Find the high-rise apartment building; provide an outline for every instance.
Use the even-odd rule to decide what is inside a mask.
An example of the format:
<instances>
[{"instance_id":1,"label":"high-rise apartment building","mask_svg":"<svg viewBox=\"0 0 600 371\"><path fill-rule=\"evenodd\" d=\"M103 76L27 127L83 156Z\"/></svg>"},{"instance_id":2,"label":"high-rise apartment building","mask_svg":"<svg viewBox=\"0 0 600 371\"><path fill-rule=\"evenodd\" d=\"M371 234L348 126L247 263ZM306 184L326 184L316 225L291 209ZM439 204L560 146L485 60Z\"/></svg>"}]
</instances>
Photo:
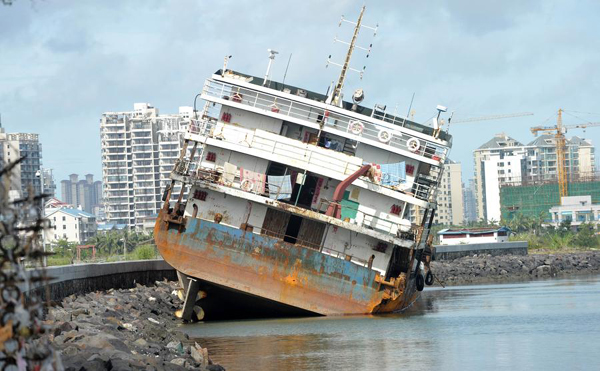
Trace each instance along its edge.
<instances>
[{"instance_id":1,"label":"high-rise apartment building","mask_svg":"<svg viewBox=\"0 0 600 371\"><path fill-rule=\"evenodd\" d=\"M463 198L462 185L462 169L461 164L448 160L444 167L443 177L437 195L437 205L438 205L434 219L434 224L453 225L461 225L464 220Z\"/></svg>"},{"instance_id":2,"label":"high-rise apartment building","mask_svg":"<svg viewBox=\"0 0 600 371\"><path fill-rule=\"evenodd\" d=\"M61 195L64 202L75 207L80 207L84 212L97 214L97 210L102 202L102 181L94 181L92 174L86 174L85 179L80 180L78 174L70 174L68 180L61 180Z\"/></svg>"},{"instance_id":3,"label":"high-rise apartment building","mask_svg":"<svg viewBox=\"0 0 600 371\"><path fill-rule=\"evenodd\" d=\"M552 181L557 179L557 167L556 140L553 135L547 134L540 136L531 142L527 144L528 150L528 175L526 181ZM590 141L576 136L566 140L565 163L565 167L569 181L589 178L593 176L595 172L595 154L594 147Z\"/></svg>"},{"instance_id":4,"label":"high-rise apartment building","mask_svg":"<svg viewBox=\"0 0 600 371\"><path fill-rule=\"evenodd\" d=\"M475 192L475 179L469 179L468 184L463 186L464 223L466 224L477 221L477 208Z\"/></svg>"},{"instance_id":5,"label":"high-rise apartment building","mask_svg":"<svg viewBox=\"0 0 600 371\"><path fill-rule=\"evenodd\" d=\"M103 114L100 122L102 147L103 195L106 217L107 221L125 225L139 230L143 228L144 218L157 214L162 204L162 192L166 185L170 183L169 175L179 155L183 139L183 134L188 128L192 107L180 107L178 114L168 115L159 115L159 110L146 103L135 103L133 111L121 112L107 112ZM178 195L180 185L173 192L174 198Z\"/></svg>"},{"instance_id":6,"label":"high-rise apartment building","mask_svg":"<svg viewBox=\"0 0 600 371\"><path fill-rule=\"evenodd\" d=\"M478 219L499 221L501 217L500 196L500 188L505 185L520 185L528 182L545 181L557 181L557 161L554 137L550 135L544 135L525 145L504 134L498 134L474 151L474 162L475 190ZM567 140L565 158L566 168L570 179L591 177L595 171L595 165L594 148L589 141L576 137Z\"/></svg>"},{"instance_id":7,"label":"high-rise apartment building","mask_svg":"<svg viewBox=\"0 0 600 371\"><path fill-rule=\"evenodd\" d=\"M49 169L43 168L41 170L41 180L43 188L43 193L49 195L49 197L56 197L56 184L55 182L53 173L53 169Z\"/></svg>"},{"instance_id":8,"label":"high-rise apartment building","mask_svg":"<svg viewBox=\"0 0 600 371\"><path fill-rule=\"evenodd\" d=\"M19 198L28 196L30 188L36 194L40 194L42 190L41 179L42 149L38 134L28 133L6 133L4 129L0 126L0 149L2 161L2 165L15 161L22 157L26 158L13 168L9 192L11 197Z\"/></svg>"}]
</instances>

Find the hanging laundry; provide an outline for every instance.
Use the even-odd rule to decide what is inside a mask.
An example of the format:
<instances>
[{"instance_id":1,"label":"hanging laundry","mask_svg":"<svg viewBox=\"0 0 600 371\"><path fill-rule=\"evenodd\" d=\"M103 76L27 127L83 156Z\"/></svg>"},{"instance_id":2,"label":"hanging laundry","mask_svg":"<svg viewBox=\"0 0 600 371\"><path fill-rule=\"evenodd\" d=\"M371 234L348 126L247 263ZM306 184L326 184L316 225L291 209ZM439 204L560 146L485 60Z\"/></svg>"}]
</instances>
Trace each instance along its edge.
<instances>
[{"instance_id":1,"label":"hanging laundry","mask_svg":"<svg viewBox=\"0 0 600 371\"><path fill-rule=\"evenodd\" d=\"M251 191L255 193L261 194L265 192L266 175L241 168L240 169L240 181L243 183L246 179L252 184Z\"/></svg>"},{"instance_id":2,"label":"hanging laundry","mask_svg":"<svg viewBox=\"0 0 600 371\"><path fill-rule=\"evenodd\" d=\"M223 180L224 184L229 185L233 183L235 178L235 176L237 173L237 166L233 164L227 162L226 161L224 165Z\"/></svg>"},{"instance_id":3,"label":"hanging laundry","mask_svg":"<svg viewBox=\"0 0 600 371\"><path fill-rule=\"evenodd\" d=\"M312 204L315 204L319 202L319 198L321 190L324 180L323 178L318 178L318 180L315 189L312 201Z\"/></svg>"},{"instance_id":4,"label":"hanging laundry","mask_svg":"<svg viewBox=\"0 0 600 371\"><path fill-rule=\"evenodd\" d=\"M388 186L396 186L402 183L406 182L406 165L404 161L400 162L391 164L381 164L382 179L381 184Z\"/></svg>"},{"instance_id":5,"label":"hanging laundry","mask_svg":"<svg viewBox=\"0 0 600 371\"><path fill-rule=\"evenodd\" d=\"M284 200L288 200L291 198L292 190L292 183L290 174L283 176L268 176L269 192L269 197L272 199Z\"/></svg>"}]
</instances>

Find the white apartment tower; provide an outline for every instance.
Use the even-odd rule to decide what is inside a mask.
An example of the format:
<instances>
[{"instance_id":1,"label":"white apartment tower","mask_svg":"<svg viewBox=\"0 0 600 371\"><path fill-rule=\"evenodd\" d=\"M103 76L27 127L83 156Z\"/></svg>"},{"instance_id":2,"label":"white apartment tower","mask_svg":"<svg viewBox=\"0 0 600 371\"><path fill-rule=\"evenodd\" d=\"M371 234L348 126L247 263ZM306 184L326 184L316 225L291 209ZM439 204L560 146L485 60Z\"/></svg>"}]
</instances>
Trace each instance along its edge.
<instances>
[{"instance_id":1,"label":"white apartment tower","mask_svg":"<svg viewBox=\"0 0 600 371\"><path fill-rule=\"evenodd\" d=\"M434 224L453 225L462 225L464 218L462 182L462 168L460 163L448 160L444 166L444 172L440 187L437 196L437 206L436 215L434 219Z\"/></svg>"},{"instance_id":2,"label":"white apartment tower","mask_svg":"<svg viewBox=\"0 0 600 371\"><path fill-rule=\"evenodd\" d=\"M182 135L187 129L192 111L192 107L180 107L178 115L159 115L158 109L146 103L135 103L133 111L123 112L105 112L100 121L101 131L103 179L103 199L107 221L127 225L131 229L142 230L144 218L154 216L162 205L161 198L166 185L170 182L169 175L179 154L182 142ZM180 191L176 189L172 194L175 198Z\"/></svg>"},{"instance_id":3,"label":"white apartment tower","mask_svg":"<svg viewBox=\"0 0 600 371\"><path fill-rule=\"evenodd\" d=\"M503 133L497 134L490 140L474 151L474 163L475 189L478 219L483 219L487 221L500 221L501 214L500 203L500 188L503 184L508 183L521 182L522 175L526 173L526 166L527 148L523 144Z\"/></svg>"}]
</instances>

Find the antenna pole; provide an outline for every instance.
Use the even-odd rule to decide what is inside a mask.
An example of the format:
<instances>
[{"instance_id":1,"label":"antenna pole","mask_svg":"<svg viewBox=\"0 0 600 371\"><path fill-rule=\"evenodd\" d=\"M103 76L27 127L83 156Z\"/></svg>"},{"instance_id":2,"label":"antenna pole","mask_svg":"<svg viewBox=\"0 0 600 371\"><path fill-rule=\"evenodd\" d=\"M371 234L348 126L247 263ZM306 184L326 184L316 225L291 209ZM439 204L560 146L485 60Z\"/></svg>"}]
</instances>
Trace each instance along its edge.
<instances>
[{"instance_id":1,"label":"antenna pole","mask_svg":"<svg viewBox=\"0 0 600 371\"><path fill-rule=\"evenodd\" d=\"M354 50L356 41L360 30L363 14L364 14L365 6L363 5L358 19L355 27L352 39L350 43L346 57L343 65L341 71L339 79L337 84L333 91L332 98L332 105L338 105L341 103L340 99L342 90L352 54Z\"/></svg>"},{"instance_id":2,"label":"antenna pole","mask_svg":"<svg viewBox=\"0 0 600 371\"><path fill-rule=\"evenodd\" d=\"M288 61L288 63L287 63L284 75L282 85L282 92L284 87L285 89L285 82L288 70L292 56L292 54L291 52Z\"/></svg>"}]
</instances>

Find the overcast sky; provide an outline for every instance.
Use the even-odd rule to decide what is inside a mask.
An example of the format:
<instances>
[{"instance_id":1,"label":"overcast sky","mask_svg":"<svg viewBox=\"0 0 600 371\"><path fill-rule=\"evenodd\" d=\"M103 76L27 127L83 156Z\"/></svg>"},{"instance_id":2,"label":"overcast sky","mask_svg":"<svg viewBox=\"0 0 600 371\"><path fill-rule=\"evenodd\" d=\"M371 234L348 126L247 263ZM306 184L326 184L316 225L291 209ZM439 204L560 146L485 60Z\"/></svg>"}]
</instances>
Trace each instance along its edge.
<instances>
[{"instance_id":1,"label":"overcast sky","mask_svg":"<svg viewBox=\"0 0 600 371\"><path fill-rule=\"evenodd\" d=\"M328 54L340 62L344 52L343 45L333 43L334 35L349 41L352 26L337 27L340 16L355 20L362 2L348 1L208 1L158 0L120 1L15 0L14 6L0 6L0 113L7 132L32 132L41 134L44 167L54 169L57 183L72 173L101 175L99 122L102 112L132 110L134 102L149 102L163 113L175 113L179 106L191 105L205 78L222 66L224 54L234 55L228 67L249 74L263 76L268 60L267 47L280 51L272 70L273 79L282 80L288 57L293 54L285 82L323 93L340 72L336 67L324 68ZM463 164L463 180L473 175L472 151L501 131L525 143L533 140L528 127L554 123L557 108L571 110L564 123L600 122L599 94L600 86L600 1L507 0L499 1L412 1L368 1L363 23L380 27L376 37L364 29L359 38L363 46L373 42L372 54L367 60L361 52L354 53L353 67L368 66L362 82L353 74L346 83L346 96L357 87L365 88L365 105L387 104L388 111L406 114L414 92L415 121L424 122L434 115L436 104L444 105L461 117L533 111L535 116L453 125L454 147L450 156ZM600 143L600 127L569 132Z\"/></svg>"}]
</instances>

